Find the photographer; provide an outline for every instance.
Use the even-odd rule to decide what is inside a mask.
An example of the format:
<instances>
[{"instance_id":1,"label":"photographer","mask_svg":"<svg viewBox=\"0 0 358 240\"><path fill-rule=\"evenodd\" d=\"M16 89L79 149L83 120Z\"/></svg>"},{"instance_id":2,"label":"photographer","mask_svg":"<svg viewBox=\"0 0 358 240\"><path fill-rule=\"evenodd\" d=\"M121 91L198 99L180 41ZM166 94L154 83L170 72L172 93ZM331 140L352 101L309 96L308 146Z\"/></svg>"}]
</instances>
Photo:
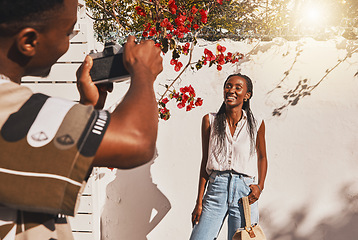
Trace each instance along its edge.
<instances>
[{"instance_id":1,"label":"photographer","mask_svg":"<svg viewBox=\"0 0 358 240\"><path fill-rule=\"evenodd\" d=\"M158 123L157 117L158 111L153 86L156 77L162 70L162 60L159 48L155 47L153 41L146 41L136 44L133 36L128 37L123 58L124 64L131 76L131 85L125 97L112 114L102 110L107 94L111 89L105 86L98 87L93 83L89 73L93 63L92 59L88 56L77 72L77 85L80 95L80 104L42 94L33 94L29 88L20 85L21 78L27 75L44 77L48 75L52 66L69 48L69 38L77 19L77 0L1 0L0 5L0 170L0 239L73 239L71 230L65 218L59 218L58 215L74 215L78 203L77 199L93 166L98 166L122 168L132 168L150 161L154 155Z\"/></svg>"}]
</instances>

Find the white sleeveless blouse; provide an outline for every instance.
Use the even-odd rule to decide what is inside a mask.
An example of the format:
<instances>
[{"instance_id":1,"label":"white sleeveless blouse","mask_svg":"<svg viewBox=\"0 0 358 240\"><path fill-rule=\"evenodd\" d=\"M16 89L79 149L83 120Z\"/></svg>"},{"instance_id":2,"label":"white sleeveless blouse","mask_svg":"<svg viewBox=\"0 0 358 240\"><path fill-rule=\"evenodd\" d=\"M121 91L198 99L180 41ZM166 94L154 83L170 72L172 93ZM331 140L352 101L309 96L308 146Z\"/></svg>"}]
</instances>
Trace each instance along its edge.
<instances>
[{"instance_id":1,"label":"white sleeveless blouse","mask_svg":"<svg viewBox=\"0 0 358 240\"><path fill-rule=\"evenodd\" d=\"M219 146L216 145L216 141L214 137L214 130L213 126L216 113L209 113L210 130L210 134L208 154L208 158L206 168L207 173L210 174L213 170L220 171L233 170L239 173L254 177L257 175L257 160L256 149L254 149L254 153L250 154L250 136L249 132L247 128L247 117L245 111L242 111L243 115L241 119L238 123L233 136L231 134L227 121L225 130L226 132L225 141L226 151L222 151L218 153L216 151ZM261 124L261 120L260 122L256 120L257 125L255 133L255 142L256 140L257 132Z\"/></svg>"}]
</instances>

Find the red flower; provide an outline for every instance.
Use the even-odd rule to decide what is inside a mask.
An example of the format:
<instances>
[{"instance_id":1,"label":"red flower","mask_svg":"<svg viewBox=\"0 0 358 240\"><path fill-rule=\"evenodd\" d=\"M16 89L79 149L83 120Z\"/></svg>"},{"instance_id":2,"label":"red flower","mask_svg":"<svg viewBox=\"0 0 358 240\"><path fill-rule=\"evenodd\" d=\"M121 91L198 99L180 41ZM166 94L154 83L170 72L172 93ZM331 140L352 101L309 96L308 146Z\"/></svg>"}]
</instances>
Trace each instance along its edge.
<instances>
[{"instance_id":1,"label":"red flower","mask_svg":"<svg viewBox=\"0 0 358 240\"><path fill-rule=\"evenodd\" d=\"M194 24L193 27L195 30L199 29L199 25L198 24Z\"/></svg>"},{"instance_id":2,"label":"red flower","mask_svg":"<svg viewBox=\"0 0 358 240\"><path fill-rule=\"evenodd\" d=\"M186 110L187 111L188 111L192 110L193 106L191 105L187 105Z\"/></svg>"},{"instance_id":3,"label":"red flower","mask_svg":"<svg viewBox=\"0 0 358 240\"><path fill-rule=\"evenodd\" d=\"M163 100L162 98L162 102L165 104L169 102L168 98L164 98Z\"/></svg>"},{"instance_id":4,"label":"red flower","mask_svg":"<svg viewBox=\"0 0 358 240\"><path fill-rule=\"evenodd\" d=\"M188 92L189 92L190 96L195 97L196 96L194 88L190 85L188 88L189 89Z\"/></svg>"},{"instance_id":5,"label":"red flower","mask_svg":"<svg viewBox=\"0 0 358 240\"><path fill-rule=\"evenodd\" d=\"M172 35L171 34L167 34L166 38L168 39L172 39Z\"/></svg>"},{"instance_id":6,"label":"red flower","mask_svg":"<svg viewBox=\"0 0 358 240\"><path fill-rule=\"evenodd\" d=\"M148 25L142 25L145 27L144 31L149 31L151 26L151 23L146 24Z\"/></svg>"},{"instance_id":7,"label":"red flower","mask_svg":"<svg viewBox=\"0 0 358 240\"><path fill-rule=\"evenodd\" d=\"M136 6L135 9L136 10L138 15L145 17L146 15L145 10L144 12L144 8L143 10L140 6Z\"/></svg>"},{"instance_id":8,"label":"red flower","mask_svg":"<svg viewBox=\"0 0 358 240\"><path fill-rule=\"evenodd\" d=\"M218 51L222 53L226 51L226 47L219 45L218 44L217 49Z\"/></svg>"},{"instance_id":9,"label":"red flower","mask_svg":"<svg viewBox=\"0 0 358 240\"><path fill-rule=\"evenodd\" d=\"M198 9L197 10L196 6L193 6L191 10L192 13L195 14L197 13Z\"/></svg>"},{"instance_id":10,"label":"red flower","mask_svg":"<svg viewBox=\"0 0 358 240\"><path fill-rule=\"evenodd\" d=\"M182 97L182 102L185 103L186 103L189 98L189 96L185 94L183 94Z\"/></svg>"},{"instance_id":11,"label":"red flower","mask_svg":"<svg viewBox=\"0 0 358 240\"><path fill-rule=\"evenodd\" d=\"M172 98L178 99L177 98L179 97L179 93L174 92L173 96L172 94Z\"/></svg>"},{"instance_id":12,"label":"red flower","mask_svg":"<svg viewBox=\"0 0 358 240\"><path fill-rule=\"evenodd\" d=\"M222 66L221 65L217 65L217 70L220 71L222 70Z\"/></svg>"},{"instance_id":13,"label":"red flower","mask_svg":"<svg viewBox=\"0 0 358 240\"><path fill-rule=\"evenodd\" d=\"M195 106L201 106L203 104L203 100L200 98L198 98L195 103Z\"/></svg>"},{"instance_id":14,"label":"red flower","mask_svg":"<svg viewBox=\"0 0 358 240\"><path fill-rule=\"evenodd\" d=\"M203 9L200 10L201 18L201 22L205 24L206 22L207 24L207 11L206 11Z\"/></svg>"},{"instance_id":15,"label":"red flower","mask_svg":"<svg viewBox=\"0 0 358 240\"><path fill-rule=\"evenodd\" d=\"M184 93L189 92L189 90L188 86L187 86L180 88L180 92L184 94Z\"/></svg>"},{"instance_id":16,"label":"red flower","mask_svg":"<svg viewBox=\"0 0 358 240\"><path fill-rule=\"evenodd\" d=\"M178 60L174 59L171 59L170 64L172 65L176 65Z\"/></svg>"},{"instance_id":17,"label":"red flower","mask_svg":"<svg viewBox=\"0 0 358 240\"><path fill-rule=\"evenodd\" d=\"M148 32L143 32L142 36L145 37L149 36L148 35Z\"/></svg>"},{"instance_id":18,"label":"red flower","mask_svg":"<svg viewBox=\"0 0 358 240\"><path fill-rule=\"evenodd\" d=\"M182 15L180 15L174 20L177 25L180 26L184 25L185 19L186 21L186 16Z\"/></svg>"},{"instance_id":19,"label":"red flower","mask_svg":"<svg viewBox=\"0 0 358 240\"><path fill-rule=\"evenodd\" d=\"M216 59L216 58L213 53L209 50L205 48L204 50L205 58L206 61L212 61Z\"/></svg>"},{"instance_id":20,"label":"red flower","mask_svg":"<svg viewBox=\"0 0 358 240\"><path fill-rule=\"evenodd\" d=\"M187 43L183 46L183 50L184 54L188 54L188 52L190 45L191 44Z\"/></svg>"},{"instance_id":21,"label":"red flower","mask_svg":"<svg viewBox=\"0 0 358 240\"><path fill-rule=\"evenodd\" d=\"M170 12L173 14L176 14L177 7L175 3L175 0L169 0L168 4Z\"/></svg>"},{"instance_id":22,"label":"red flower","mask_svg":"<svg viewBox=\"0 0 358 240\"><path fill-rule=\"evenodd\" d=\"M217 0L217 1L221 6L223 4L223 0Z\"/></svg>"},{"instance_id":23,"label":"red flower","mask_svg":"<svg viewBox=\"0 0 358 240\"><path fill-rule=\"evenodd\" d=\"M153 27L150 29L149 36L153 36L156 35L157 32L155 27Z\"/></svg>"},{"instance_id":24,"label":"red flower","mask_svg":"<svg viewBox=\"0 0 358 240\"><path fill-rule=\"evenodd\" d=\"M217 57L217 60L218 64L222 65L225 64L225 58L223 54L219 54Z\"/></svg>"},{"instance_id":25,"label":"red flower","mask_svg":"<svg viewBox=\"0 0 358 240\"><path fill-rule=\"evenodd\" d=\"M184 107L185 107L185 103L181 102L177 104L177 107L180 109Z\"/></svg>"}]
</instances>

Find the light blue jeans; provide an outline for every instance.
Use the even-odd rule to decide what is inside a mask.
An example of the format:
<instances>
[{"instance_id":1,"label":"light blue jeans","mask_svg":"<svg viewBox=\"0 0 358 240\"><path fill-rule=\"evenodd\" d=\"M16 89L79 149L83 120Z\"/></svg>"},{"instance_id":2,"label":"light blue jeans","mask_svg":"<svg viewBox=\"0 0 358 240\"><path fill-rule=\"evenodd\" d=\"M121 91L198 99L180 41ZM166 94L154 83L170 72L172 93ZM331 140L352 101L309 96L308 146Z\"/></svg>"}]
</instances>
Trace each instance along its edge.
<instances>
[{"instance_id":1,"label":"light blue jeans","mask_svg":"<svg viewBox=\"0 0 358 240\"><path fill-rule=\"evenodd\" d=\"M254 184L254 180L253 178L226 171L224 172L214 171L209 177L209 181L203 201L203 210L198 224L194 226L191 235L190 240L212 240L216 239L218 235L226 216L228 216L228 240L232 240L232 238L237 229L245 227L245 222L242 202L238 201L244 196L249 195L250 191L249 185ZM258 223L259 217L257 200L255 203L251 205L251 221L252 225Z\"/></svg>"}]
</instances>

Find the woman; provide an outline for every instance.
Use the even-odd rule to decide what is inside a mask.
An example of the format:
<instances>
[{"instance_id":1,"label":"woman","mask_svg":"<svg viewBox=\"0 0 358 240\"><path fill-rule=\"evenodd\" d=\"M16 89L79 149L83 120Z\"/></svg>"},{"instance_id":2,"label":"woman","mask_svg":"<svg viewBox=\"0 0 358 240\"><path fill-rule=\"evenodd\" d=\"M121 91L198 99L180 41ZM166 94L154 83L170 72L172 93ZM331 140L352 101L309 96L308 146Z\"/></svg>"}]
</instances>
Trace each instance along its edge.
<instances>
[{"instance_id":1,"label":"woman","mask_svg":"<svg viewBox=\"0 0 358 240\"><path fill-rule=\"evenodd\" d=\"M251 207L251 219L253 225L257 223L259 218L257 202L264 188L267 169L265 138L265 126L263 121L259 122L254 117L250 108L250 99L253 94L253 86L250 78L240 74L229 75L224 84L224 101L218 113L204 115L202 123L202 158L197 199L192 215L193 231L189 240L212 240L216 238L227 215L228 217L228 240L231 240L237 229L244 227L245 222L242 204L240 200L243 196L248 196ZM206 192L204 197L205 188Z\"/></svg>"}]
</instances>

